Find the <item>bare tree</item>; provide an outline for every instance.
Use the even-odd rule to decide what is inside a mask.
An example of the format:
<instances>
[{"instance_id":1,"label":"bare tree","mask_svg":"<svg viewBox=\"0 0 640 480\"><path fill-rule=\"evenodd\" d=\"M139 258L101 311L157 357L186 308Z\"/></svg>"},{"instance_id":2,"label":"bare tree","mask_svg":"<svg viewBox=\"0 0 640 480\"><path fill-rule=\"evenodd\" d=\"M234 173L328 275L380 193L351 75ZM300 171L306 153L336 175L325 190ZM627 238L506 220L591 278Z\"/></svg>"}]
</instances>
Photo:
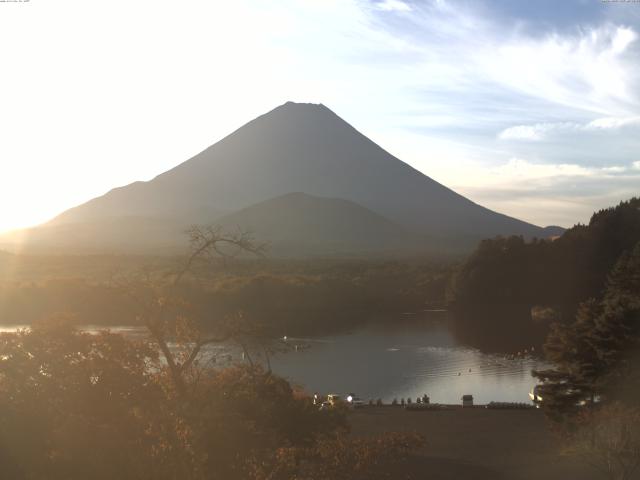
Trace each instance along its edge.
<instances>
[{"instance_id":1,"label":"bare tree","mask_svg":"<svg viewBox=\"0 0 640 480\"><path fill-rule=\"evenodd\" d=\"M128 295L134 298L140 307L139 321L146 327L152 339L158 346L165 360L173 384L179 396L185 398L189 395L187 378L203 349L209 344L218 344L234 340L241 346L249 358L246 338L254 339L261 337L255 326L250 326L240 314L218 325L218 334L205 333L185 314L189 306L179 293L179 286L188 274L198 278L196 267L216 259L227 260L243 254L263 256L267 245L257 243L249 232L244 231L228 232L217 226L193 226L187 232L190 242L190 250L183 264L175 271L162 274L148 270L141 272L135 280L120 284ZM169 346L172 340L178 341L182 348L177 351Z\"/></svg>"}]
</instances>

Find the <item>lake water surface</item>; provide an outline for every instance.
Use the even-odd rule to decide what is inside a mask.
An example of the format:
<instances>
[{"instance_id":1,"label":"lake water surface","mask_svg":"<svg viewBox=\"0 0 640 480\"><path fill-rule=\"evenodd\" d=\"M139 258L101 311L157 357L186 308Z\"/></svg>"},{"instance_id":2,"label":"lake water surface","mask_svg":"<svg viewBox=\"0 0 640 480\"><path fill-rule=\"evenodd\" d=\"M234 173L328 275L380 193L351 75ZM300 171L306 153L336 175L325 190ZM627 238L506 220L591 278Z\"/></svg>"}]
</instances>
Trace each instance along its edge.
<instances>
[{"instance_id":1,"label":"lake water surface","mask_svg":"<svg viewBox=\"0 0 640 480\"><path fill-rule=\"evenodd\" d=\"M401 316L386 324L374 324L361 327L349 333L312 338L287 338L286 343L291 346L288 353L274 355L271 361L273 371L310 392L346 394L352 392L365 400L381 398L385 402L408 397L412 399L427 393L433 403L459 403L462 395L472 394L476 403L487 403L491 401L516 402L529 402L528 393L537 381L531 376L531 370L547 367L545 363L529 355L517 358L486 354L457 342L441 314L435 320L432 315L426 318L411 319ZM206 357L218 356L217 365L224 365L230 354L233 362L242 360L239 349L226 345L211 346L202 353ZM131 336L145 334L141 327L115 327L111 330ZM12 331L17 327L0 327L0 331ZM88 332L102 327L87 327Z\"/></svg>"},{"instance_id":2,"label":"lake water surface","mask_svg":"<svg viewBox=\"0 0 640 480\"><path fill-rule=\"evenodd\" d=\"M545 363L530 356L510 358L500 355L485 354L475 349L457 343L447 326L447 322L417 321L402 321L392 325L369 325L351 333L314 339L290 339L286 341L308 344L309 348L277 356L272 361L273 370L311 392L332 393L354 393L366 400L380 398L387 402L397 398L415 398L427 393L433 403L459 403L462 395L472 394L476 403L487 403L491 401L529 402L528 393L537 381L531 376L531 370L547 367Z\"/></svg>"}]
</instances>

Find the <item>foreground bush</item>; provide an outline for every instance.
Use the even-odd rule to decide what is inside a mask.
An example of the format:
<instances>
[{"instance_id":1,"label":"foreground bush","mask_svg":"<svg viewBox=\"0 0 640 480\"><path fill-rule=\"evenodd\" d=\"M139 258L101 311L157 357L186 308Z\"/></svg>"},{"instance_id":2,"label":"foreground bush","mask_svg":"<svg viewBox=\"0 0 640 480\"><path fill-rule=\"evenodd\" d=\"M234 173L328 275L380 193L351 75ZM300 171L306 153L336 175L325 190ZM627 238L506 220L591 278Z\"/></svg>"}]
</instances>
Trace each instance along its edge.
<instances>
[{"instance_id":1,"label":"foreground bush","mask_svg":"<svg viewBox=\"0 0 640 480\"><path fill-rule=\"evenodd\" d=\"M307 397L297 394L286 381L257 367L236 367L224 370L201 370L186 377L186 390L178 392L164 364L159 360L156 346L145 341L134 342L107 332L96 335L80 333L63 323L49 322L28 331L0 335L0 461L3 477L16 480L135 479L295 479L388 478L381 475L407 456L420 441L410 436L400 435L368 439L349 439L344 412L336 410L320 412Z\"/></svg>"}]
</instances>

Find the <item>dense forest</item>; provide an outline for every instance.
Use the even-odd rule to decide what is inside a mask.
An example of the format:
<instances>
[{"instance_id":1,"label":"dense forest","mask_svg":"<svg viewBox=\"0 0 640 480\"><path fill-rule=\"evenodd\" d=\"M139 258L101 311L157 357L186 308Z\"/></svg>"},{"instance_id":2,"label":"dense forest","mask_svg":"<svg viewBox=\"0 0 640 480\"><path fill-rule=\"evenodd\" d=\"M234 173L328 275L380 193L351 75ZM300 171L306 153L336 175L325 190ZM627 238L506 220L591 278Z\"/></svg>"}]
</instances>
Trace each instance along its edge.
<instances>
[{"instance_id":1,"label":"dense forest","mask_svg":"<svg viewBox=\"0 0 640 480\"><path fill-rule=\"evenodd\" d=\"M536 395L553 428L563 440L568 454L576 455L607 479L635 479L640 469L640 411L638 399L640 394L640 199L634 198L617 206L596 212L587 225L577 225L555 240L535 240L527 243L520 237L485 240L453 277L451 294L456 312L456 329L472 341L481 342L495 349L518 348L530 345L541 346L552 367L534 373L540 382Z\"/></svg>"},{"instance_id":2,"label":"dense forest","mask_svg":"<svg viewBox=\"0 0 640 480\"><path fill-rule=\"evenodd\" d=\"M227 317L242 312L245 316L270 327L274 334L314 334L349 328L355 324L401 312L423 309L426 302L442 303L450 267L446 262L420 260L415 262L347 260L283 260L271 259L265 258L244 258L194 262L191 274L182 279L180 291L183 301L188 304L188 313L204 329L213 328ZM0 325L24 325L39 321L53 313L72 314L79 325L138 325L139 305L133 293L156 288L182 266L184 258L97 256L7 256L4 260L4 278L0 278Z\"/></svg>"},{"instance_id":3,"label":"dense forest","mask_svg":"<svg viewBox=\"0 0 640 480\"><path fill-rule=\"evenodd\" d=\"M608 275L605 288L601 294L580 304L574 321L567 323L555 323L545 344L545 353L557 368L536 373L544 383L543 395L552 411L560 416L573 416L586 403L620 402L637 406L640 389L640 241L635 248L622 254Z\"/></svg>"},{"instance_id":4,"label":"dense forest","mask_svg":"<svg viewBox=\"0 0 640 480\"><path fill-rule=\"evenodd\" d=\"M607 275L604 289L598 294L579 304L575 318L571 321L554 323L544 346L546 357L553 364L552 368L534 373L541 383L538 390L544 410L569 447L569 451L582 457L584 461L602 473L604 477L614 479L635 479L640 469L640 406L638 400L640 393L640 241L634 248L623 253Z\"/></svg>"},{"instance_id":5,"label":"dense forest","mask_svg":"<svg viewBox=\"0 0 640 480\"><path fill-rule=\"evenodd\" d=\"M522 237L496 238L482 241L475 252L461 265L453 276L448 295L452 306L456 313L456 330L468 341L498 350L527 348L542 345L552 323L557 321L567 323L573 320L581 302L601 295L605 287L608 274L623 253L631 250L640 239L640 198L636 198L594 213L588 225L576 225L557 239L525 241Z\"/></svg>"}]
</instances>

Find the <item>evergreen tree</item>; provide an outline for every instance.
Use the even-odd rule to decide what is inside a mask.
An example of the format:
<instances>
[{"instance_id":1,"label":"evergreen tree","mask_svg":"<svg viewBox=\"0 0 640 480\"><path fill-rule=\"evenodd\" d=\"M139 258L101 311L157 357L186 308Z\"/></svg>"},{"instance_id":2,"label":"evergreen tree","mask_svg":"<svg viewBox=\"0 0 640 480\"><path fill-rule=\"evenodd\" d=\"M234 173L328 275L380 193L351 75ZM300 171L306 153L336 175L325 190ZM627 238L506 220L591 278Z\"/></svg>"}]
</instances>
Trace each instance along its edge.
<instances>
[{"instance_id":1,"label":"evergreen tree","mask_svg":"<svg viewBox=\"0 0 640 480\"><path fill-rule=\"evenodd\" d=\"M622 255L608 277L606 289L600 301L592 299L581 304L574 323L569 325L554 325L545 345L546 356L555 364L553 369L533 373L542 381L541 393L545 407L550 415L557 420L570 422L581 406L616 399L633 399L628 390L637 388L640 339L640 241L633 250Z\"/></svg>"}]
</instances>

